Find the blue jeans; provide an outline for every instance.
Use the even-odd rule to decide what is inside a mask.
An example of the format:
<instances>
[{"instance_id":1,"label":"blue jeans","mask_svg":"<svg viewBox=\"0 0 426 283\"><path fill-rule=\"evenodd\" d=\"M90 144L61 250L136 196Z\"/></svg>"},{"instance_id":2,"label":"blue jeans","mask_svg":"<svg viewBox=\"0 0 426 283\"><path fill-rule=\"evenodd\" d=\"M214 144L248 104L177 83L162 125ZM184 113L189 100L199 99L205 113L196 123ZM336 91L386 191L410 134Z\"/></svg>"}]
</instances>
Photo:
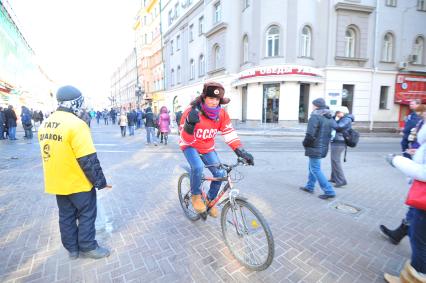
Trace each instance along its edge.
<instances>
[{"instance_id":1,"label":"blue jeans","mask_svg":"<svg viewBox=\"0 0 426 283\"><path fill-rule=\"evenodd\" d=\"M335 192L333 188L324 175L321 170L321 159L319 158L313 158L309 157L309 172L308 181L305 187L313 191L314 190L316 181L318 180L320 186L324 193L328 195L335 195Z\"/></svg>"},{"instance_id":2,"label":"blue jeans","mask_svg":"<svg viewBox=\"0 0 426 283\"><path fill-rule=\"evenodd\" d=\"M8 132L10 141L11 140L15 140L16 138L16 127L9 127Z\"/></svg>"},{"instance_id":3,"label":"blue jeans","mask_svg":"<svg viewBox=\"0 0 426 283\"><path fill-rule=\"evenodd\" d=\"M128 126L129 128L129 136L135 135L134 134L134 126Z\"/></svg>"},{"instance_id":4,"label":"blue jeans","mask_svg":"<svg viewBox=\"0 0 426 283\"><path fill-rule=\"evenodd\" d=\"M410 208L407 214L407 220L410 224L409 229L410 244L412 249L411 264L414 269L418 272L422 273L426 273L426 211L410 207Z\"/></svg>"},{"instance_id":5,"label":"blue jeans","mask_svg":"<svg viewBox=\"0 0 426 283\"><path fill-rule=\"evenodd\" d=\"M156 144L157 143L157 139L155 133L155 128L153 127L146 127L147 139L147 143L155 142L154 143ZM151 140L152 138L152 142Z\"/></svg>"},{"instance_id":6,"label":"blue jeans","mask_svg":"<svg viewBox=\"0 0 426 283\"><path fill-rule=\"evenodd\" d=\"M220 162L216 151L212 151L201 156L196 149L192 147L187 147L183 152L191 168L190 177L190 181L191 191L192 195L197 195L201 194L201 180L203 175L204 165L209 165L220 164ZM210 189L208 193L208 199L212 200L216 197L221 185L222 181L215 181L210 183ZM224 170L213 167L208 167L214 177L224 177L225 175Z\"/></svg>"}]
</instances>

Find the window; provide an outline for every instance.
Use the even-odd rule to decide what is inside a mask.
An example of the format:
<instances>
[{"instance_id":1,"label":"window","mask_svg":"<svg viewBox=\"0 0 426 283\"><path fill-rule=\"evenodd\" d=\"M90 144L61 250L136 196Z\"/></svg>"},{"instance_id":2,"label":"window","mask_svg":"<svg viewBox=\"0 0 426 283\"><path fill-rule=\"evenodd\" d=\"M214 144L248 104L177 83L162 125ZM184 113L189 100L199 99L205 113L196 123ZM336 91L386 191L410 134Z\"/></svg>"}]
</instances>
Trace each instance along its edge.
<instances>
[{"instance_id":1,"label":"window","mask_svg":"<svg viewBox=\"0 0 426 283\"><path fill-rule=\"evenodd\" d=\"M204 55L200 55L199 60L199 76L203 76L205 73L205 62Z\"/></svg>"},{"instance_id":2,"label":"window","mask_svg":"<svg viewBox=\"0 0 426 283\"><path fill-rule=\"evenodd\" d=\"M189 41L192 42L193 40L193 25L192 23L189 27Z\"/></svg>"},{"instance_id":3,"label":"window","mask_svg":"<svg viewBox=\"0 0 426 283\"><path fill-rule=\"evenodd\" d=\"M173 55L173 40L171 40L170 43L170 54Z\"/></svg>"},{"instance_id":4,"label":"window","mask_svg":"<svg viewBox=\"0 0 426 283\"><path fill-rule=\"evenodd\" d=\"M383 52L382 60L386 62L392 62L393 60L393 35L390 33L386 33L385 37L384 35Z\"/></svg>"},{"instance_id":5,"label":"window","mask_svg":"<svg viewBox=\"0 0 426 283\"><path fill-rule=\"evenodd\" d=\"M180 50L180 36L179 34L176 38L176 50Z\"/></svg>"},{"instance_id":6,"label":"window","mask_svg":"<svg viewBox=\"0 0 426 283\"><path fill-rule=\"evenodd\" d=\"M221 63L222 58L222 54L221 49L219 45L215 45L213 50L214 58L214 69L218 69Z\"/></svg>"},{"instance_id":7,"label":"window","mask_svg":"<svg viewBox=\"0 0 426 283\"><path fill-rule=\"evenodd\" d=\"M168 13L168 24L171 25L173 21L173 10L170 10Z\"/></svg>"},{"instance_id":8,"label":"window","mask_svg":"<svg viewBox=\"0 0 426 283\"><path fill-rule=\"evenodd\" d=\"M215 24L220 22L221 20L221 4L222 3L218 2L214 5L214 22Z\"/></svg>"},{"instance_id":9,"label":"window","mask_svg":"<svg viewBox=\"0 0 426 283\"><path fill-rule=\"evenodd\" d=\"M350 58L354 58L355 56L355 48L356 34L354 29L353 28L349 28L346 30L345 37L345 56Z\"/></svg>"},{"instance_id":10,"label":"window","mask_svg":"<svg viewBox=\"0 0 426 283\"><path fill-rule=\"evenodd\" d=\"M246 34L243 38L243 63L245 63L249 61L249 46L248 37Z\"/></svg>"},{"instance_id":11,"label":"window","mask_svg":"<svg viewBox=\"0 0 426 283\"><path fill-rule=\"evenodd\" d=\"M171 69L171 77L170 78L171 86L174 86L174 69Z\"/></svg>"},{"instance_id":12,"label":"window","mask_svg":"<svg viewBox=\"0 0 426 283\"><path fill-rule=\"evenodd\" d=\"M311 30L309 26L303 26L301 37L300 56L305 57L311 57L311 46L312 34Z\"/></svg>"},{"instance_id":13,"label":"window","mask_svg":"<svg viewBox=\"0 0 426 283\"><path fill-rule=\"evenodd\" d=\"M397 4L397 0L386 0L386 6L396 7Z\"/></svg>"},{"instance_id":14,"label":"window","mask_svg":"<svg viewBox=\"0 0 426 283\"><path fill-rule=\"evenodd\" d=\"M267 48L267 52L266 56L269 57L274 56L278 56L279 54L279 33L280 31L278 26L272 26L268 29L267 33L266 44Z\"/></svg>"},{"instance_id":15,"label":"window","mask_svg":"<svg viewBox=\"0 0 426 283\"><path fill-rule=\"evenodd\" d=\"M249 1L250 0L242 0L243 2L243 9L245 9L249 7L250 6Z\"/></svg>"},{"instance_id":16,"label":"window","mask_svg":"<svg viewBox=\"0 0 426 283\"><path fill-rule=\"evenodd\" d=\"M178 18L179 16L179 11L180 13L179 8L179 2L175 4L175 18Z\"/></svg>"},{"instance_id":17,"label":"window","mask_svg":"<svg viewBox=\"0 0 426 283\"><path fill-rule=\"evenodd\" d=\"M145 32L144 36L145 44L148 44L148 36Z\"/></svg>"},{"instance_id":18,"label":"window","mask_svg":"<svg viewBox=\"0 0 426 283\"><path fill-rule=\"evenodd\" d=\"M423 64L424 43L424 40L422 36L418 36L415 41L413 53L415 56L414 60L413 60L415 64Z\"/></svg>"},{"instance_id":19,"label":"window","mask_svg":"<svg viewBox=\"0 0 426 283\"><path fill-rule=\"evenodd\" d=\"M418 0L417 6L417 10L422 11L426 11L426 0Z\"/></svg>"},{"instance_id":20,"label":"window","mask_svg":"<svg viewBox=\"0 0 426 283\"><path fill-rule=\"evenodd\" d=\"M191 59L190 62L190 80L193 80L195 77L195 64L193 59Z\"/></svg>"},{"instance_id":21,"label":"window","mask_svg":"<svg viewBox=\"0 0 426 283\"><path fill-rule=\"evenodd\" d=\"M381 86L380 93L379 109L388 109L388 98L389 86Z\"/></svg>"},{"instance_id":22,"label":"window","mask_svg":"<svg viewBox=\"0 0 426 283\"><path fill-rule=\"evenodd\" d=\"M180 84L181 82L181 69L179 65L177 68L177 84Z\"/></svg>"},{"instance_id":23,"label":"window","mask_svg":"<svg viewBox=\"0 0 426 283\"><path fill-rule=\"evenodd\" d=\"M199 35L203 34L203 23L204 19L205 18L201 17L200 16L198 25L199 27Z\"/></svg>"}]
</instances>

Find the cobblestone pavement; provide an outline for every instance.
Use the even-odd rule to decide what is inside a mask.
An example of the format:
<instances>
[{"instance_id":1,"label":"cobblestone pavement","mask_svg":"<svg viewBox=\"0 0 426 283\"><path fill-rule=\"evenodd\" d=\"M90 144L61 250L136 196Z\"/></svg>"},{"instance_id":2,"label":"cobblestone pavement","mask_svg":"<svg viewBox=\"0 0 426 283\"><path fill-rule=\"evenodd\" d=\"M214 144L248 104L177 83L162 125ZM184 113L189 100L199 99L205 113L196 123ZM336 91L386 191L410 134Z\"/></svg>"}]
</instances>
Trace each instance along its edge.
<instances>
[{"instance_id":1,"label":"cobblestone pavement","mask_svg":"<svg viewBox=\"0 0 426 283\"><path fill-rule=\"evenodd\" d=\"M410 255L408 238L396 247L379 235L378 225L383 223L395 227L407 211L403 203L407 188L405 177L383 161L385 153L398 151L398 139L374 138L362 140L360 146L348 153L348 161L344 166L349 182L347 187L337 189L338 198L327 202L318 198L319 190L313 196L300 191L298 187L306 182L307 162L297 137L289 138L243 137L247 149L255 155L256 166L238 169L245 177L237 185L241 191L263 214L271 226L276 245L274 262L266 271L253 272L239 265L224 244L218 220L210 218L206 221L190 222L183 214L177 198L177 179L183 171L180 167L185 161L176 144L176 136L172 136L169 146L145 146L144 130L137 130L135 137L120 138L118 126L95 126L92 133L107 180L114 186L112 190L98 192L100 218L97 236L99 242L112 250L111 257L97 261L88 259L69 260L60 240L56 202L54 196L44 194L41 161L37 142L15 141L0 141L0 282L351 282L383 282L383 272L397 273ZM359 214L351 215L340 212L332 207L339 203L351 204L361 209ZM235 161L234 154L221 142L217 148L223 162ZM328 158L322 165L328 174L330 165Z\"/></svg>"}]
</instances>

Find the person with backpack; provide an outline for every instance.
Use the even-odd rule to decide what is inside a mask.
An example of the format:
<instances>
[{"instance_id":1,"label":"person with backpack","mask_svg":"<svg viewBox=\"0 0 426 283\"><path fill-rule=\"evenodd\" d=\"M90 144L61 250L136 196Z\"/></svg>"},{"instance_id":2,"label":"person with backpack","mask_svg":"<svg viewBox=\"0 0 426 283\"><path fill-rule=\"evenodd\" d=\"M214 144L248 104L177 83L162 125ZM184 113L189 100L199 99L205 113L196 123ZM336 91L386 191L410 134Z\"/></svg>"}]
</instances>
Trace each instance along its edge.
<instances>
[{"instance_id":1,"label":"person with backpack","mask_svg":"<svg viewBox=\"0 0 426 283\"><path fill-rule=\"evenodd\" d=\"M347 145L345 140L344 133L352 129L352 122L354 122L354 116L350 114L348 108L344 106L340 106L337 110L335 114L336 125L335 130L335 134L330 143L331 149L331 164L332 166L330 182L335 183L335 188L338 188L347 185L347 181L344 174L341 161L342 153L347 149Z\"/></svg>"},{"instance_id":2,"label":"person with backpack","mask_svg":"<svg viewBox=\"0 0 426 283\"><path fill-rule=\"evenodd\" d=\"M30 110L27 107L23 106L21 108L21 122L25 133L24 138L27 139L32 139L33 137L32 128L33 126L31 121L32 117Z\"/></svg>"}]
</instances>

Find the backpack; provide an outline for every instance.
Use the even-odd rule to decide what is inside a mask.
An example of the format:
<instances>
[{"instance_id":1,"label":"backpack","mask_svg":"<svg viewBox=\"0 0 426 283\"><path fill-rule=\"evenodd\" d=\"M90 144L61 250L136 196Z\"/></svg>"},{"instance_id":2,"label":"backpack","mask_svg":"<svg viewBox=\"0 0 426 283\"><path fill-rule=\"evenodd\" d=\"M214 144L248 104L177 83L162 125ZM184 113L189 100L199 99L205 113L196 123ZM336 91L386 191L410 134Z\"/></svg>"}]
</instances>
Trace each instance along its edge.
<instances>
[{"instance_id":1,"label":"backpack","mask_svg":"<svg viewBox=\"0 0 426 283\"><path fill-rule=\"evenodd\" d=\"M343 132L343 135L346 145L350 147L356 147L359 140L359 132L351 128Z\"/></svg>"},{"instance_id":2,"label":"backpack","mask_svg":"<svg viewBox=\"0 0 426 283\"><path fill-rule=\"evenodd\" d=\"M27 125L31 124L31 118L29 114L27 113L23 113L21 120L23 124Z\"/></svg>"}]
</instances>

